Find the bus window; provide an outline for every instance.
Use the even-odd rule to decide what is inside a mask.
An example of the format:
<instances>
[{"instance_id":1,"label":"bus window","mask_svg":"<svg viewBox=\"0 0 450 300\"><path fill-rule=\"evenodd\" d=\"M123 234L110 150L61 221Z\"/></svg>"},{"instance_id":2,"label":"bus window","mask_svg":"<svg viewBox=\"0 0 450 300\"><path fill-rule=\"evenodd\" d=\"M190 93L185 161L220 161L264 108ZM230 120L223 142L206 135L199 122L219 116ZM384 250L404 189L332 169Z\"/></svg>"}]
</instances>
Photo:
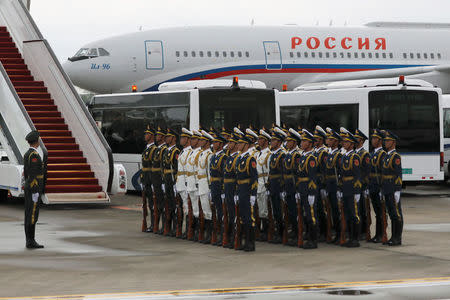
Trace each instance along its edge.
<instances>
[{"instance_id":1,"label":"bus window","mask_svg":"<svg viewBox=\"0 0 450 300\"><path fill-rule=\"evenodd\" d=\"M273 90L257 90L253 89L249 90L243 89L238 90L226 89L202 89L199 91L200 123L203 127L208 128L212 126L220 129L223 125L227 128L232 128L238 124L245 128L251 125L256 128L260 128L264 126L269 129L275 121L275 102Z\"/></svg>"},{"instance_id":2,"label":"bus window","mask_svg":"<svg viewBox=\"0 0 450 300\"><path fill-rule=\"evenodd\" d=\"M445 108L444 111L444 138L450 138L450 108Z\"/></svg>"},{"instance_id":3,"label":"bus window","mask_svg":"<svg viewBox=\"0 0 450 300\"><path fill-rule=\"evenodd\" d=\"M280 107L280 121L290 126L294 126L299 125L305 128L313 130L317 124L324 128L329 127L338 130L342 126L351 131L355 130L358 125L358 104L341 104L339 105L319 105L297 106L284 106Z\"/></svg>"},{"instance_id":4,"label":"bus window","mask_svg":"<svg viewBox=\"0 0 450 300\"><path fill-rule=\"evenodd\" d=\"M369 128L371 132L373 128L387 129L391 130L397 134L400 139L397 144L397 150L402 153L438 153L440 149L439 126L439 119L435 117L439 115L438 93L431 91L402 91L397 90L393 91L373 91L369 93Z\"/></svg>"}]
</instances>

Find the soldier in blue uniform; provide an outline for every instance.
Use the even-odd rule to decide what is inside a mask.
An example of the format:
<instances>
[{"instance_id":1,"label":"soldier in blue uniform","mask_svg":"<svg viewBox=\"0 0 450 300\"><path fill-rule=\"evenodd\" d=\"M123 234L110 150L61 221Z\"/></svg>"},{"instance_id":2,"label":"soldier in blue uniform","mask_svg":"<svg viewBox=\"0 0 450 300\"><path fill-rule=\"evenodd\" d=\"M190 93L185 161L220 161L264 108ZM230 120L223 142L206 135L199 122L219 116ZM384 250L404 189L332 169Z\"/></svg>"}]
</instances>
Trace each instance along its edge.
<instances>
[{"instance_id":1,"label":"soldier in blue uniform","mask_svg":"<svg viewBox=\"0 0 450 300\"><path fill-rule=\"evenodd\" d=\"M340 132L343 147L345 152L342 156L340 167L340 178L341 182L339 195L338 199L342 199L344 207L345 219L349 233L349 240L342 246L351 247L360 247L359 241L360 219L358 207L358 203L361 197L360 195L362 186L360 174L360 159L353 149L357 139L345 128L341 127Z\"/></svg>"},{"instance_id":2,"label":"soldier in blue uniform","mask_svg":"<svg viewBox=\"0 0 450 300\"><path fill-rule=\"evenodd\" d=\"M163 180L165 188L165 198L166 204L165 208L167 211L165 212L164 235L169 235L175 238L177 225L176 206L176 198L175 200L176 192L175 186L178 167L178 158L180 151L176 145L177 141L178 135L175 131L168 127L165 136L165 141L167 148L164 152L162 160L163 176Z\"/></svg>"},{"instance_id":3,"label":"soldier in blue uniform","mask_svg":"<svg viewBox=\"0 0 450 300\"><path fill-rule=\"evenodd\" d=\"M317 211L319 227L319 240L324 241L326 237L327 233L327 217L326 213L327 201L326 185L325 180L325 170L326 168L325 163L327 159L327 149L324 143L326 139L326 133L321 126L317 125L314 131L314 136L315 140L313 154L316 156L318 165L317 170L317 176L318 188L319 192L317 202Z\"/></svg>"},{"instance_id":4,"label":"soldier in blue uniform","mask_svg":"<svg viewBox=\"0 0 450 300\"><path fill-rule=\"evenodd\" d=\"M296 199L295 200L296 188L296 175L300 158L300 154L298 150L298 145L301 141L301 136L294 129L290 128L285 141L287 151L285 154L283 162L283 174L284 188L282 200L287 204L287 215L283 217L288 220L288 224L283 225L289 227L283 229L288 232L290 224L292 234L288 235L292 238L287 241L288 246L297 246L298 229Z\"/></svg>"},{"instance_id":5,"label":"soldier in blue uniform","mask_svg":"<svg viewBox=\"0 0 450 300\"><path fill-rule=\"evenodd\" d=\"M317 159L313 152L313 146L315 139L313 135L307 130L303 128L301 138L301 148L303 151L302 155L299 159L297 177L297 189L296 200L300 201L304 216L304 221L306 229L306 235L307 241L303 246L304 249L312 249L317 248L318 237L317 226L318 225L317 218L317 209L318 187L317 174L318 164Z\"/></svg>"},{"instance_id":6,"label":"soldier in blue uniform","mask_svg":"<svg viewBox=\"0 0 450 300\"><path fill-rule=\"evenodd\" d=\"M381 187L382 175L382 169L383 163L386 153L383 149L382 144L382 132L378 129L374 129L371 138L371 143L374 150L372 152L370 157L371 161L371 168L369 178L369 189L370 197L375 214L376 218L376 232L374 237L370 241L374 243L378 243L382 242L382 232L383 228L382 207Z\"/></svg>"},{"instance_id":7,"label":"soldier in blue uniform","mask_svg":"<svg viewBox=\"0 0 450 300\"><path fill-rule=\"evenodd\" d=\"M227 157L223 149L224 145L227 141L222 135L216 134L212 140L213 146L213 152L210 163L210 186L213 209L215 209L217 218L217 241L214 245L222 246L223 225L223 211L222 209L223 201L225 201L225 195L223 185L224 173L224 169Z\"/></svg>"},{"instance_id":8,"label":"soldier in blue uniform","mask_svg":"<svg viewBox=\"0 0 450 300\"><path fill-rule=\"evenodd\" d=\"M239 149L241 153L239 156L236 168L237 190L239 210L240 218L242 222L242 231L245 237L245 242L242 248L238 248L238 250L251 251L255 251L255 227L256 223L255 214L256 213L255 208L257 192L258 178L256 167L256 160L249 149L252 142L249 137L242 135L238 141L239 143Z\"/></svg>"},{"instance_id":9,"label":"soldier in blue uniform","mask_svg":"<svg viewBox=\"0 0 450 300\"><path fill-rule=\"evenodd\" d=\"M403 217L400 198L402 186L402 175L401 156L396 150L396 145L398 138L393 132L385 129L383 139L387 153L383 162L382 171L382 191L384 195L390 219L391 219L391 227L392 233L391 238L388 242L388 246L396 246L401 245L402 239L403 221Z\"/></svg>"},{"instance_id":10,"label":"soldier in blue uniform","mask_svg":"<svg viewBox=\"0 0 450 300\"><path fill-rule=\"evenodd\" d=\"M148 125L144 133L144 138L147 144L145 149L142 154L142 158L141 181L143 192L146 199L147 204L150 210L150 218L151 224L146 230L146 232L153 232L154 224L154 212L153 193L151 179L152 158L153 152L156 147L154 141L154 137L155 133L153 129Z\"/></svg>"},{"instance_id":11,"label":"soldier in blue uniform","mask_svg":"<svg viewBox=\"0 0 450 300\"><path fill-rule=\"evenodd\" d=\"M155 138L155 143L157 146L153 152L152 159L151 180L153 187L153 191L155 195L156 202L154 206L154 233L163 234L163 226L159 227L159 221L162 216L162 226L165 222L164 205L164 199L165 187L163 181L162 163L162 159L164 152L167 147L164 140L165 132L162 128L158 127Z\"/></svg>"},{"instance_id":12,"label":"soldier in blue uniform","mask_svg":"<svg viewBox=\"0 0 450 300\"><path fill-rule=\"evenodd\" d=\"M337 197L338 185L339 180L338 173L339 164L341 160L341 153L338 148L340 140L340 135L334 130L328 127L327 128L327 140L326 140L329 150L325 164L326 167L325 172L325 178L327 195L330 203L333 223L333 225L336 234L334 240L333 238L332 243L337 244L339 243L340 231L341 227L340 222L340 215Z\"/></svg>"},{"instance_id":13,"label":"soldier in blue uniform","mask_svg":"<svg viewBox=\"0 0 450 300\"><path fill-rule=\"evenodd\" d=\"M367 241L369 241L371 236L366 233L370 233L370 224L366 221L368 220L367 215L370 214L369 189L369 179L371 167L370 160L370 155L368 151L364 147L364 142L368 139L366 135L360 130L356 128L354 136L357 141L355 148L355 152L360 158L360 169L362 189L361 188L362 196L359 203L359 213L361 220L361 232L359 240L363 240L367 238Z\"/></svg>"},{"instance_id":14,"label":"soldier in blue uniform","mask_svg":"<svg viewBox=\"0 0 450 300\"><path fill-rule=\"evenodd\" d=\"M24 154L24 178L25 182L24 186L25 206L25 216L24 227L26 239L26 248L33 249L44 248L44 246L37 243L35 239L35 230L39 215L39 201L41 196L44 191L43 189L44 185L44 169L42 160L37 150L39 147L39 142L40 136L38 131L31 131L25 138L30 146L29 150Z\"/></svg>"},{"instance_id":15,"label":"soldier in blue uniform","mask_svg":"<svg viewBox=\"0 0 450 300\"><path fill-rule=\"evenodd\" d=\"M228 237L223 237L223 247L232 249L234 246L234 233L235 223L234 225L235 217L235 208L236 186L236 164L238 159L239 153L237 149L237 142L239 138L237 135L233 134L234 135L230 135L227 148L228 154L226 158L224 169L224 188L226 207L228 218L228 228L224 228L224 234L228 232Z\"/></svg>"},{"instance_id":16,"label":"soldier in blue uniform","mask_svg":"<svg viewBox=\"0 0 450 300\"><path fill-rule=\"evenodd\" d=\"M271 147L272 153L269 159L269 176L268 189L270 193L270 197L275 225L275 231L272 240L268 240L268 242L277 244L281 242L281 238L283 231L283 227L281 205L281 200L283 188L283 162L285 153L281 147L286 135L282 130L277 127L272 130Z\"/></svg>"}]
</instances>

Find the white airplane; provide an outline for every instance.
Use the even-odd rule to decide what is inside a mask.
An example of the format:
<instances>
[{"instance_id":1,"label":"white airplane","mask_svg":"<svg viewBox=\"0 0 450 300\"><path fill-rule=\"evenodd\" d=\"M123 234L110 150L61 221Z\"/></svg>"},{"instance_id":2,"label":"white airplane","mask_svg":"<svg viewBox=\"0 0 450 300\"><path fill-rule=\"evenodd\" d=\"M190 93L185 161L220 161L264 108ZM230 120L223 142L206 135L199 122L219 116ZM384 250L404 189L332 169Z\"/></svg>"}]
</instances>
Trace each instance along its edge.
<instances>
[{"instance_id":1,"label":"white airplane","mask_svg":"<svg viewBox=\"0 0 450 300\"><path fill-rule=\"evenodd\" d=\"M137 87L137 91L156 91L161 83L177 81L238 77L242 79L260 80L270 88L282 89L285 84L289 90L306 83L342 80L394 77L403 75L428 81L442 88L444 92L450 92L450 24L417 23L374 22L361 27L302 27L289 25L281 26L210 26L157 29L123 35L97 41L84 46L63 65L74 84L84 89L99 93L130 92L133 85Z\"/></svg>"}]
</instances>

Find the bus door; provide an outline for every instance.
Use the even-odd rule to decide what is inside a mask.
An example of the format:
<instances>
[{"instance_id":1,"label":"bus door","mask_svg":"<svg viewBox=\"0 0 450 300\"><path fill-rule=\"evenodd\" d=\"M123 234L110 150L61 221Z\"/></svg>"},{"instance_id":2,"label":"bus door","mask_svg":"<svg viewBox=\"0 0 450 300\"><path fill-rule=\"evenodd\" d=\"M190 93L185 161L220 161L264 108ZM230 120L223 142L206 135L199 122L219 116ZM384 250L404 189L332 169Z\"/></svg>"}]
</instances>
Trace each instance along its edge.
<instances>
[{"instance_id":1,"label":"bus door","mask_svg":"<svg viewBox=\"0 0 450 300\"><path fill-rule=\"evenodd\" d=\"M263 44L265 55L266 69L269 70L277 70L282 69L282 59L280 46L278 41L264 41Z\"/></svg>"},{"instance_id":2,"label":"bus door","mask_svg":"<svg viewBox=\"0 0 450 300\"><path fill-rule=\"evenodd\" d=\"M146 41L145 41L146 63L146 68L149 70L162 70L164 67L164 62L163 45L162 41L158 40L148 40Z\"/></svg>"}]
</instances>

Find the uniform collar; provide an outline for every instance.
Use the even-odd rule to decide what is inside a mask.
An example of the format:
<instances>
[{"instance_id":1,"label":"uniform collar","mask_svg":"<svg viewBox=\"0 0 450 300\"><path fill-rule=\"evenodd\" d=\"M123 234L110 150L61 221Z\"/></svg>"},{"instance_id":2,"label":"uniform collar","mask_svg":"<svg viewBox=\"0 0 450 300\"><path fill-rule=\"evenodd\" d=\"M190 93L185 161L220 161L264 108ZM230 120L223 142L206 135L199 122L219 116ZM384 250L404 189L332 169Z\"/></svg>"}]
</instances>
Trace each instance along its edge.
<instances>
[{"instance_id":1,"label":"uniform collar","mask_svg":"<svg viewBox=\"0 0 450 300\"><path fill-rule=\"evenodd\" d=\"M325 145L323 145L318 148L314 148L314 151L317 152L320 150L324 149L325 147Z\"/></svg>"},{"instance_id":2,"label":"uniform collar","mask_svg":"<svg viewBox=\"0 0 450 300\"><path fill-rule=\"evenodd\" d=\"M222 150L221 150L217 152L216 151L216 155L218 155L224 152L223 148Z\"/></svg>"},{"instance_id":3,"label":"uniform collar","mask_svg":"<svg viewBox=\"0 0 450 300\"><path fill-rule=\"evenodd\" d=\"M382 147L379 147L375 149L374 152L376 153L382 149Z\"/></svg>"},{"instance_id":4,"label":"uniform collar","mask_svg":"<svg viewBox=\"0 0 450 300\"><path fill-rule=\"evenodd\" d=\"M355 151L353 150L349 150L351 151L346 151L345 154L346 155L348 156L349 155L353 152Z\"/></svg>"},{"instance_id":5,"label":"uniform collar","mask_svg":"<svg viewBox=\"0 0 450 300\"><path fill-rule=\"evenodd\" d=\"M240 155L241 158L245 156L246 154L250 153L250 149L248 149L248 150Z\"/></svg>"},{"instance_id":6,"label":"uniform collar","mask_svg":"<svg viewBox=\"0 0 450 300\"><path fill-rule=\"evenodd\" d=\"M312 153L314 151L312 150L311 150L307 152L303 152L303 155L307 155Z\"/></svg>"},{"instance_id":7,"label":"uniform collar","mask_svg":"<svg viewBox=\"0 0 450 300\"><path fill-rule=\"evenodd\" d=\"M357 153L361 151L362 148L363 150L363 146L355 150L356 154Z\"/></svg>"},{"instance_id":8,"label":"uniform collar","mask_svg":"<svg viewBox=\"0 0 450 300\"><path fill-rule=\"evenodd\" d=\"M265 148L259 151L262 152L266 152L270 151L269 147L267 147Z\"/></svg>"},{"instance_id":9,"label":"uniform collar","mask_svg":"<svg viewBox=\"0 0 450 300\"><path fill-rule=\"evenodd\" d=\"M161 144L157 146L160 148L165 145L167 144L165 143L161 143Z\"/></svg>"},{"instance_id":10,"label":"uniform collar","mask_svg":"<svg viewBox=\"0 0 450 300\"><path fill-rule=\"evenodd\" d=\"M169 152L173 147L177 146L175 144L173 145L168 148Z\"/></svg>"},{"instance_id":11,"label":"uniform collar","mask_svg":"<svg viewBox=\"0 0 450 300\"><path fill-rule=\"evenodd\" d=\"M295 147L287 153L291 154L299 149L297 148L299 147Z\"/></svg>"},{"instance_id":12,"label":"uniform collar","mask_svg":"<svg viewBox=\"0 0 450 300\"><path fill-rule=\"evenodd\" d=\"M38 153L39 153L38 150L38 148L31 147L29 148L37 152Z\"/></svg>"},{"instance_id":13,"label":"uniform collar","mask_svg":"<svg viewBox=\"0 0 450 300\"><path fill-rule=\"evenodd\" d=\"M153 143L147 144L146 148L148 149L150 147L154 145L154 142L151 142Z\"/></svg>"},{"instance_id":14,"label":"uniform collar","mask_svg":"<svg viewBox=\"0 0 450 300\"><path fill-rule=\"evenodd\" d=\"M391 154L393 152L397 150L395 148L391 150L386 154Z\"/></svg>"},{"instance_id":15,"label":"uniform collar","mask_svg":"<svg viewBox=\"0 0 450 300\"><path fill-rule=\"evenodd\" d=\"M335 147L337 148L333 149L330 148L329 154L333 154L334 152L338 151L339 148Z\"/></svg>"},{"instance_id":16,"label":"uniform collar","mask_svg":"<svg viewBox=\"0 0 450 300\"><path fill-rule=\"evenodd\" d=\"M282 147L279 147L278 149L273 152L273 154L275 154L279 152L280 150L281 152Z\"/></svg>"}]
</instances>

